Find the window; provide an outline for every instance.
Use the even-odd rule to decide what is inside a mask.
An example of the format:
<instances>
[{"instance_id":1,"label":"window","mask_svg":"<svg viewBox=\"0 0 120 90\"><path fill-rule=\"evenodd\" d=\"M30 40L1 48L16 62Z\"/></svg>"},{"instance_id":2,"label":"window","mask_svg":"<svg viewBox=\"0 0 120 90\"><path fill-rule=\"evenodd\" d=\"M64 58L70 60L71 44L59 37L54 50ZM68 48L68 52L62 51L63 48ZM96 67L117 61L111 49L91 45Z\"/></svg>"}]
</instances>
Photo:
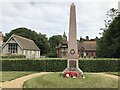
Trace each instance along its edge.
<instances>
[{"instance_id":1,"label":"window","mask_svg":"<svg viewBox=\"0 0 120 90\"><path fill-rule=\"evenodd\" d=\"M63 56L66 56L66 54L67 53L63 52Z\"/></svg>"},{"instance_id":2,"label":"window","mask_svg":"<svg viewBox=\"0 0 120 90\"><path fill-rule=\"evenodd\" d=\"M17 43L9 43L8 46L8 52L13 53L17 53L18 48L16 47L18 47Z\"/></svg>"},{"instance_id":3,"label":"window","mask_svg":"<svg viewBox=\"0 0 120 90\"><path fill-rule=\"evenodd\" d=\"M86 56L88 56L88 52L86 52Z\"/></svg>"},{"instance_id":4,"label":"window","mask_svg":"<svg viewBox=\"0 0 120 90\"><path fill-rule=\"evenodd\" d=\"M64 50L65 51L66 51L65 47Z\"/></svg>"},{"instance_id":5,"label":"window","mask_svg":"<svg viewBox=\"0 0 120 90\"><path fill-rule=\"evenodd\" d=\"M62 52L66 52L66 48L62 48L61 50Z\"/></svg>"},{"instance_id":6,"label":"window","mask_svg":"<svg viewBox=\"0 0 120 90\"><path fill-rule=\"evenodd\" d=\"M93 54L95 53L91 52L91 56L93 56Z\"/></svg>"}]
</instances>

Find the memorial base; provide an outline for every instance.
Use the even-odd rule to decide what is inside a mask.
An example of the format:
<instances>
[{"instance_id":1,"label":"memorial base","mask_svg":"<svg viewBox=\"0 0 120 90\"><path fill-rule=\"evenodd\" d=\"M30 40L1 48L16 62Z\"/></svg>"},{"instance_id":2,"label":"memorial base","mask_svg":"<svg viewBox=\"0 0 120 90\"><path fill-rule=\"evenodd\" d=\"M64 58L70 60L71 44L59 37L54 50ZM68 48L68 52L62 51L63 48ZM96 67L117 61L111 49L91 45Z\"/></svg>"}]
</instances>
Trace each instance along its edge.
<instances>
[{"instance_id":1,"label":"memorial base","mask_svg":"<svg viewBox=\"0 0 120 90\"><path fill-rule=\"evenodd\" d=\"M67 73L68 72L77 72L79 75L78 79L79 78L84 78L83 71L81 69L77 68L69 67L70 68L66 68L63 72L63 74Z\"/></svg>"},{"instance_id":2,"label":"memorial base","mask_svg":"<svg viewBox=\"0 0 120 90\"><path fill-rule=\"evenodd\" d=\"M80 76L78 77L83 78L83 74L82 70L78 67L78 59L68 59L67 62L67 67L63 72L63 74L70 73L75 74L73 73L79 74L76 76Z\"/></svg>"}]
</instances>

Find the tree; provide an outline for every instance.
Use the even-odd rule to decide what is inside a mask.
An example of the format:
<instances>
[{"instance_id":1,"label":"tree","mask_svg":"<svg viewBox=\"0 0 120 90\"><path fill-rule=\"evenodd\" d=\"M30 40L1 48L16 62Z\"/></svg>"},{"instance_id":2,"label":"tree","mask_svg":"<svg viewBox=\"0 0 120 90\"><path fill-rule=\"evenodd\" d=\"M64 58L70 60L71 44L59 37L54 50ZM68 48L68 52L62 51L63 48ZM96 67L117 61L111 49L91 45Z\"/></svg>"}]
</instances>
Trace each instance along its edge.
<instances>
[{"instance_id":1,"label":"tree","mask_svg":"<svg viewBox=\"0 0 120 90\"><path fill-rule=\"evenodd\" d=\"M87 36L85 37L88 42L89 40L89 36Z\"/></svg>"},{"instance_id":2,"label":"tree","mask_svg":"<svg viewBox=\"0 0 120 90\"><path fill-rule=\"evenodd\" d=\"M53 57L57 57L57 52L56 48L62 41L63 40L61 35L55 35L49 38L50 50L50 54L47 56Z\"/></svg>"},{"instance_id":3,"label":"tree","mask_svg":"<svg viewBox=\"0 0 120 90\"><path fill-rule=\"evenodd\" d=\"M38 36L35 41L36 43L39 47L41 51L41 54L44 55L48 54L50 50L49 42L48 39L45 34L43 34L39 33Z\"/></svg>"},{"instance_id":4,"label":"tree","mask_svg":"<svg viewBox=\"0 0 120 90\"><path fill-rule=\"evenodd\" d=\"M104 33L108 28L109 26L115 18L116 17L118 13L117 14L117 9L112 8L111 10L110 8L109 12L108 10L106 15L107 16L105 21L104 19L105 25L105 27L100 29L101 30L103 30L103 33L99 33L101 34L105 34Z\"/></svg>"},{"instance_id":5,"label":"tree","mask_svg":"<svg viewBox=\"0 0 120 90\"><path fill-rule=\"evenodd\" d=\"M116 58L120 58L120 15L119 15L115 17L108 26L103 33L103 36L99 39L97 41L97 56L100 57L106 57L113 58L111 57Z\"/></svg>"},{"instance_id":6,"label":"tree","mask_svg":"<svg viewBox=\"0 0 120 90\"><path fill-rule=\"evenodd\" d=\"M38 34L37 32L30 30L32 29L26 29L28 28L20 27L22 28L17 28L13 30L12 29L10 33L6 33L5 36L4 41L7 41L9 37L13 34L19 35L26 38L30 39L34 41L41 51L42 56L43 55L48 53L49 51L49 43L47 38L46 35L40 33Z\"/></svg>"}]
</instances>

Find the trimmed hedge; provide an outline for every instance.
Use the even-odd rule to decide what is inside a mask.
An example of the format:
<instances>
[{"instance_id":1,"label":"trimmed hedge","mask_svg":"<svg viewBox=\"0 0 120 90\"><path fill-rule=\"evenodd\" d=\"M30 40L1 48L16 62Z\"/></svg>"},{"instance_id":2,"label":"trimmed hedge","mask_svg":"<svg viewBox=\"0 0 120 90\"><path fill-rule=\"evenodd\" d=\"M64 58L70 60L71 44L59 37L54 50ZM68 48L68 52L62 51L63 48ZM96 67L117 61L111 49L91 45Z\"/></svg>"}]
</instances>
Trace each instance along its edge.
<instances>
[{"instance_id":1,"label":"trimmed hedge","mask_svg":"<svg viewBox=\"0 0 120 90\"><path fill-rule=\"evenodd\" d=\"M26 58L26 56L24 55L3 55L2 58Z\"/></svg>"},{"instance_id":2,"label":"trimmed hedge","mask_svg":"<svg viewBox=\"0 0 120 90\"><path fill-rule=\"evenodd\" d=\"M120 71L120 66L119 68L120 62L119 60L83 60L85 61L80 61L79 64L80 69L86 72L116 72Z\"/></svg>"},{"instance_id":3,"label":"trimmed hedge","mask_svg":"<svg viewBox=\"0 0 120 90\"><path fill-rule=\"evenodd\" d=\"M48 72L56 72L63 71L67 66L67 60L3 60L2 63L2 71L33 71ZM119 60L79 60L79 65L80 69L84 71L85 72L118 72L120 69L118 66L118 63L120 66L120 64Z\"/></svg>"}]
</instances>

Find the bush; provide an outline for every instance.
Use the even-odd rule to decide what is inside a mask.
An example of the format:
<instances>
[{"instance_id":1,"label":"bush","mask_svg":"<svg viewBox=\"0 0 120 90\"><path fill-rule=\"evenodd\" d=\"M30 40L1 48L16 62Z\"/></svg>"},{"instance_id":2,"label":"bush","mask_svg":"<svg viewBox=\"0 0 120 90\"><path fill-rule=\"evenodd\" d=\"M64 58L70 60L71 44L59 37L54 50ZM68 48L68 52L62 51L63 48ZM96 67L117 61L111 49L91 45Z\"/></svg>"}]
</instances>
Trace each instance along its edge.
<instances>
[{"instance_id":1,"label":"bush","mask_svg":"<svg viewBox=\"0 0 120 90\"><path fill-rule=\"evenodd\" d=\"M49 55L48 53L46 57L52 58L56 58L57 56L56 52L50 52Z\"/></svg>"},{"instance_id":2,"label":"bush","mask_svg":"<svg viewBox=\"0 0 120 90\"><path fill-rule=\"evenodd\" d=\"M26 56L24 55L3 55L2 58L26 58Z\"/></svg>"},{"instance_id":3,"label":"bush","mask_svg":"<svg viewBox=\"0 0 120 90\"><path fill-rule=\"evenodd\" d=\"M2 71L33 71L48 72L56 72L63 71L67 66L67 60L2 60ZM119 60L81 60L80 59L79 64L80 69L84 71L85 72L118 72L120 69L119 67L118 69L118 64L120 64Z\"/></svg>"}]
</instances>

